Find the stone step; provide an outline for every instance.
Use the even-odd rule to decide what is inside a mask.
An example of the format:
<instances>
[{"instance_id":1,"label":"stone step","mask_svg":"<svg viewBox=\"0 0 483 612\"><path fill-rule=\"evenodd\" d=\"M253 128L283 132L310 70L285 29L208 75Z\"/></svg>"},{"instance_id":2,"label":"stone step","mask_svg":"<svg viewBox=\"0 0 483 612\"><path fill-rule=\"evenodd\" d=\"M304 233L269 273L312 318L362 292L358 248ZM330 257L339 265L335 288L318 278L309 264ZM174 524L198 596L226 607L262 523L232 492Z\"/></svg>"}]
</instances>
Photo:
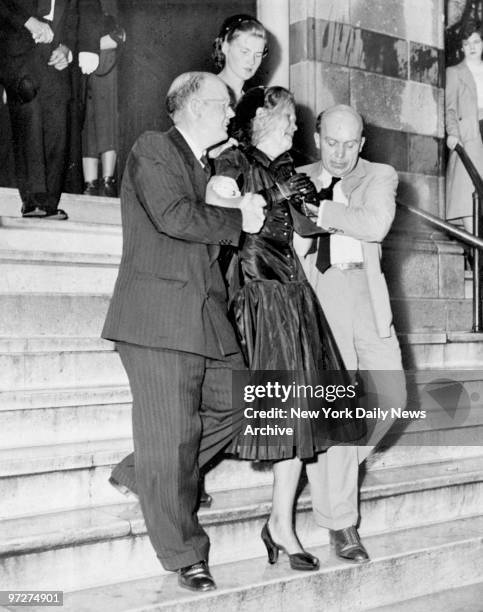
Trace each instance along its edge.
<instances>
[{"instance_id":1,"label":"stone step","mask_svg":"<svg viewBox=\"0 0 483 612\"><path fill-rule=\"evenodd\" d=\"M129 404L113 404L84 406L86 413L80 417L89 436L79 440L72 414L67 412L71 429L65 439L48 437L49 420L42 421L45 409L37 409L32 419L30 410L15 411L13 419L10 411L0 412L0 422L6 433L0 453L0 479L3 495L0 513L1 518L27 515L33 498L37 512L51 512L60 509L120 503L124 500L107 482L112 466L125 456L132 448ZM432 464L450 461L470 460L483 456L483 423L462 428L435 431L418 431L387 437L380 451L370 456L365 469L370 473L387 469L415 469L421 464ZM225 458L207 474L207 488L212 494L221 491L261 486L271 483L271 470L269 464L248 462ZM52 415L53 409L46 413L56 428L58 419L64 417L66 408L57 408L58 415ZM15 432L13 424L26 425L25 432ZM91 432L84 420L92 414ZM9 447L7 434L13 432ZM396 444L385 448L393 439ZM37 423L40 436L35 436ZM119 423L115 418L120 414Z\"/></svg>"},{"instance_id":2,"label":"stone step","mask_svg":"<svg viewBox=\"0 0 483 612\"><path fill-rule=\"evenodd\" d=\"M112 464L116 463L132 449L132 442L130 438L107 440L96 440L46 446L0 449L0 479L2 490L6 496L0 507L0 519L31 514L33 506L36 513L46 513L54 510L114 503L121 501L117 492L107 482Z\"/></svg>"},{"instance_id":3,"label":"stone step","mask_svg":"<svg viewBox=\"0 0 483 612\"><path fill-rule=\"evenodd\" d=\"M479 583L462 586L458 588L448 589L400 602L395 602L390 605L373 608L367 612L427 612L430 610L444 610L444 612L483 612L483 582L477 582Z\"/></svg>"},{"instance_id":4,"label":"stone step","mask_svg":"<svg viewBox=\"0 0 483 612\"><path fill-rule=\"evenodd\" d=\"M111 388L119 386L124 399L120 402L125 404L127 379L118 355L114 350L114 343L99 338L53 337L0 337L0 365L2 373L0 380L0 416L2 411L31 410L36 407L42 409L54 409L58 406L64 406L64 395L69 398L69 405L77 410L91 391L95 396L105 388L108 395L116 391ZM461 396L474 411L482 402L481 394L482 374L480 370L448 369L419 370L406 373L410 409L417 409L434 401L430 396L435 382L445 381L448 386L459 385ZM459 410L456 418L465 415L466 425L482 422L477 418L468 420L466 414ZM434 410L428 416L429 429L441 424L433 419ZM3 421L15 419L15 414L3 416ZM77 386L81 397L74 401ZM56 436L56 431L51 429L52 436L61 442ZM449 426L464 424L450 421ZM25 417L19 416L19 425ZM102 400L94 402L102 406ZM50 415L55 418L55 409ZM0 446L3 436L0 432ZM55 399L58 392L60 400Z\"/></svg>"},{"instance_id":5,"label":"stone step","mask_svg":"<svg viewBox=\"0 0 483 612\"><path fill-rule=\"evenodd\" d=\"M47 221L40 219L29 219L0 217L0 257L4 256L2 251L20 251L24 250L41 253L45 251L67 253L106 253L120 257L122 248L122 237L121 226L65 221Z\"/></svg>"},{"instance_id":6,"label":"stone step","mask_svg":"<svg viewBox=\"0 0 483 612\"><path fill-rule=\"evenodd\" d=\"M99 337L109 304L110 294L77 295L73 294L34 293L28 294L16 293L18 294L0 294L0 336L15 337L19 335L28 337L49 336Z\"/></svg>"},{"instance_id":7,"label":"stone step","mask_svg":"<svg viewBox=\"0 0 483 612\"><path fill-rule=\"evenodd\" d=\"M13 310L15 302L32 307L36 304L55 303L55 310L48 316L38 318L37 332L46 326L46 319L51 321L57 317L56 335L36 334L29 337L20 337L8 334L0 335L0 359L2 366L0 381L0 389L23 389L37 387L65 387L75 385L84 386L92 382L102 385L127 382L113 343L102 340L97 335L84 336L75 334L93 323L80 316L82 305L91 311L107 308L108 296L68 295L25 294L15 296L0 296L0 310L7 301ZM413 334L400 337L406 363L419 368L427 368L430 373L428 380L440 377L474 380L481 380L480 366L483 350L482 334L455 334L451 336L434 334ZM74 321L69 317L63 317L59 311L61 303L75 304L79 321ZM408 386L415 373L407 371ZM423 378L422 370L416 370L419 381ZM98 328L102 328L101 320ZM472 374L470 366L474 366ZM34 323L29 321L31 328Z\"/></svg>"},{"instance_id":8,"label":"stone step","mask_svg":"<svg viewBox=\"0 0 483 612\"><path fill-rule=\"evenodd\" d=\"M125 373L111 342L95 338L38 337L34 338L0 338L0 363L3 373L0 384L7 388L0 392L0 447L28 446L124 436L130 429L130 394ZM472 428L483 423L482 373L478 370L445 370L407 372L409 399L408 409L415 410L422 408L428 411L426 419L407 424L404 420L405 444L414 445L410 435L419 432L418 444L436 445L477 444L478 430ZM458 391L458 410L452 413L452 404L447 412L431 396L435 381L445 381L450 391ZM29 419L38 426L26 427ZM103 434L100 423L107 428ZM397 423L394 432L401 429ZM108 378L113 382L106 385Z\"/></svg>"},{"instance_id":9,"label":"stone step","mask_svg":"<svg viewBox=\"0 0 483 612\"><path fill-rule=\"evenodd\" d=\"M55 389L32 389L21 391L10 391L0 392L0 448L24 447L38 445L49 445L62 443L79 442L86 440L126 438L131 435L131 394L128 386L111 386L59 388Z\"/></svg>"},{"instance_id":10,"label":"stone step","mask_svg":"<svg viewBox=\"0 0 483 612\"><path fill-rule=\"evenodd\" d=\"M100 385L92 387L73 387L50 389L26 389L22 391L0 391L0 448L10 448L57 444L127 437L131 436L131 395L128 385ZM387 461L411 463L411 447L425 445L426 457L425 462L441 458L439 448L443 446L465 446L481 444L481 437L483 430L483 410L476 405L462 420L457 413L454 419L445 414L443 420L429 412L428 423L404 424L404 433L396 422L384 446L396 439L397 445L388 449Z\"/></svg>"},{"instance_id":11,"label":"stone step","mask_svg":"<svg viewBox=\"0 0 483 612\"><path fill-rule=\"evenodd\" d=\"M216 527L203 520L211 536L211 563L218 590L207 594L196 595L178 588L176 574L165 575L149 548L140 549L143 538L128 536L136 530L136 525L118 517L116 524L117 538L102 550L100 539L96 544L91 540L107 535L102 520L109 517L109 509L103 509L94 521L89 517L75 517L61 522L60 516L44 517L52 529L63 530L63 548L48 550L44 538L37 536L37 544L43 548L42 552L15 556L4 556L0 561L5 588L15 590L28 583L29 589L56 588L71 592L90 584L98 588L66 595L64 608L73 612L155 610L210 612L220 610L247 612L293 610L295 602L300 609L311 611L367 610L376 606L387 605L408 597L416 597L481 581L481 566L483 517L475 516L368 536L364 540L372 560L369 564L357 566L336 559L323 534L317 533L313 545L302 538L305 545L321 560L321 568L316 572L293 572L284 554L275 566L268 565L262 544L259 540L259 530L265 519L265 515L255 522L246 523L242 541L229 532L223 538ZM81 547L72 546L75 536L82 530L88 531L92 544ZM25 526L24 536L31 538L37 526L31 523ZM242 556L228 561L222 557L225 549ZM257 542L254 550L247 550L246 542L248 538ZM135 573L142 579L134 580Z\"/></svg>"},{"instance_id":12,"label":"stone step","mask_svg":"<svg viewBox=\"0 0 483 612\"><path fill-rule=\"evenodd\" d=\"M79 222L83 222L97 224L120 225L121 221L120 208L120 200L117 198L112 198L89 196L74 194L63 193L60 202L59 207L65 210L69 216L69 220L60 223ZM21 201L18 190L10 188L0 188L0 216L17 218L21 218ZM55 221L43 221L46 223L55 223Z\"/></svg>"},{"instance_id":13,"label":"stone step","mask_svg":"<svg viewBox=\"0 0 483 612\"><path fill-rule=\"evenodd\" d=\"M125 513L126 499L107 483L111 465L129 450L129 441L117 440L46 448L18 449L16 454L0 452L0 475L8 477L2 479L3 498L1 519L5 522L18 520L22 515L29 521L33 499L36 513L48 515L52 513L63 516L81 509L96 511L107 504L119 513ZM388 522L394 513L398 513L398 522L422 520L416 509L423 511L424 503L430 503L433 511L431 521L440 513L438 520L476 513L481 509L483 490L483 452L478 456L455 459L426 464L380 469L369 467L364 476L361 497L367 506L364 525L368 532L392 527ZM251 507L244 510L247 520L253 508L250 504L256 500L267 508L270 501L270 486L272 478L269 466L234 460L225 460L210 473L207 485L214 498L212 509L224 512L233 505ZM399 517L412 506L414 510L412 517ZM301 508L308 508L308 497L303 495L301 499ZM137 517L138 508L136 504L129 505ZM75 478L68 480L68 467ZM138 526L137 533L144 533L144 528ZM460 501L455 500L457 495L462 495Z\"/></svg>"},{"instance_id":14,"label":"stone step","mask_svg":"<svg viewBox=\"0 0 483 612\"><path fill-rule=\"evenodd\" d=\"M0 261L0 294L11 293L42 293L91 294L95 291L105 294L111 294L117 277L118 262L75 263L54 261L29 263L29 259L11 262Z\"/></svg>"},{"instance_id":15,"label":"stone step","mask_svg":"<svg viewBox=\"0 0 483 612\"><path fill-rule=\"evenodd\" d=\"M35 498L35 508L38 513L45 513L79 507L89 507L110 504L122 504L126 499L107 483L113 465L133 450L131 437L112 439L102 439L49 445L0 449L0 480L5 501L0 507L0 518L29 515L31 506L31 500ZM207 475L207 485L212 493L228 490L255 487L270 484L272 477L269 465L229 459L224 459Z\"/></svg>"},{"instance_id":16,"label":"stone step","mask_svg":"<svg viewBox=\"0 0 483 612\"><path fill-rule=\"evenodd\" d=\"M112 349L112 345L99 338L47 338L38 340L36 347L34 338L27 342L28 348L15 351L17 343L17 348L24 343L24 339L8 339L0 342L0 390L17 390L38 388L84 386L89 385L104 385L127 384L127 377L117 352Z\"/></svg>"},{"instance_id":17,"label":"stone step","mask_svg":"<svg viewBox=\"0 0 483 612\"><path fill-rule=\"evenodd\" d=\"M11 263L11 265L24 263L40 265L87 265L114 266L119 264L120 259L118 255L114 254L93 252L93 253L76 252L66 253L51 251L11 250L2 250L0 253L0 261L6 265Z\"/></svg>"}]
</instances>

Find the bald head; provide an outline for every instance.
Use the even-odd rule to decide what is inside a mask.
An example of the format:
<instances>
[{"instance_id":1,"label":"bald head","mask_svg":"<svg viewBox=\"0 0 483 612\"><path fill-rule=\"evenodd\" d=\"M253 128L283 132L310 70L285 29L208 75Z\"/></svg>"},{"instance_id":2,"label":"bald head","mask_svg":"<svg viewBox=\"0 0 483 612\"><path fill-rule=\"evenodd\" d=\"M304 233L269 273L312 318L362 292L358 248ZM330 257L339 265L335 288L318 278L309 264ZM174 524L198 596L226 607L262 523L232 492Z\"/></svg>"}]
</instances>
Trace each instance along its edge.
<instances>
[{"instance_id":1,"label":"bald head","mask_svg":"<svg viewBox=\"0 0 483 612\"><path fill-rule=\"evenodd\" d=\"M352 106L341 104L334 105L321 112L318 116L316 122L316 132L320 132L323 123L335 115L340 121L354 122L357 124L360 135L362 135L363 129L363 121L361 116Z\"/></svg>"},{"instance_id":2,"label":"bald head","mask_svg":"<svg viewBox=\"0 0 483 612\"><path fill-rule=\"evenodd\" d=\"M325 110L318 116L316 125L317 131L314 136L316 146L320 149L322 165L332 176L343 177L350 173L357 164L359 154L364 144L364 138L362 137L363 125L362 117L351 107L347 105L335 105Z\"/></svg>"}]
</instances>

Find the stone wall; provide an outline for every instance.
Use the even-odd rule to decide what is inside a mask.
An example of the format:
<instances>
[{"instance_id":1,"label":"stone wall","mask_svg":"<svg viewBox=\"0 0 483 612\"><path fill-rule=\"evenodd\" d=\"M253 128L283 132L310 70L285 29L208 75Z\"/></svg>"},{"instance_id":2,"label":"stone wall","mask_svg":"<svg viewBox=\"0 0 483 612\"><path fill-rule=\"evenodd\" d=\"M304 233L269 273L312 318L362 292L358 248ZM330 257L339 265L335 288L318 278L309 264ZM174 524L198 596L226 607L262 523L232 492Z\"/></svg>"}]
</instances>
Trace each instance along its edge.
<instances>
[{"instance_id":1,"label":"stone wall","mask_svg":"<svg viewBox=\"0 0 483 612\"><path fill-rule=\"evenodd\" d=\"M363 154L369 160L389 163L395 167L400 177L399 198L442 216L444 209L444 103L443 0L290 0L290 83L299 104L299 128L295 146L309 157L317 158L312 136L315 115L334 102L352 104L365 118L367 140Z\"/></svg>"}]
</instances>

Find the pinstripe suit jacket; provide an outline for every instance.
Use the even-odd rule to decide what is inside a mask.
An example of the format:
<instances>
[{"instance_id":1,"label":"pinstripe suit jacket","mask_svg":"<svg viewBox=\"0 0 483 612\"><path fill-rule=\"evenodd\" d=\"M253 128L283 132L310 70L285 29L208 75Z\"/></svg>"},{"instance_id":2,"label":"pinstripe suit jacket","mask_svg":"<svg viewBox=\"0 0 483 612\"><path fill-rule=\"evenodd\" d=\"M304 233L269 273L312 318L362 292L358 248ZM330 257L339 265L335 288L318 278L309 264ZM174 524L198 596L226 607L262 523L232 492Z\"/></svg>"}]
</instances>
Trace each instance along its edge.
<instances>
[{"instance_id":1,"label":"pinstripe suit jacket","mask_svg":"<svg viewBox=\"0 0 483 612\"><path fill-rule=\"evenodd\" d=\"M216 358L239 351L233 329L227 317L226 291L217 260L220 244L238 244L241 231L242 219L240 210L220 208L204 204L204 197L207 179L202 167L177 129L173 128L166 133L146 132L136 142L128 158L121 188L121 206L123 233L123 252L118 276L102 335L105 338L145 346L179 350Z\"/></svg>"}]
</instances>

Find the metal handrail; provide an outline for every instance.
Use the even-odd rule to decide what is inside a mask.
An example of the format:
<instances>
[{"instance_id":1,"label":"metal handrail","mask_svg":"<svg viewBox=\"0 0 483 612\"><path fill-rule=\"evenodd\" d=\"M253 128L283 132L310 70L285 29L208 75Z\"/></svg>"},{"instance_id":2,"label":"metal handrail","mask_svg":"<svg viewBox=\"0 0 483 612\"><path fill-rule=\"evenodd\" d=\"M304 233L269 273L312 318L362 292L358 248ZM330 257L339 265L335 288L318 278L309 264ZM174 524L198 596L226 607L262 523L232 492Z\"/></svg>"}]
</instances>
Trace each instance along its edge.
<instances>
[{"instance_id":1,"label":"metal handrail","mask_svg":"<svg viewBox=\"0 0 483 612\"><path fill-rule=\"evenodd\" d=\"M412 205L399 201L397 201L398 206L417 216L435 227L451 236L451 237L461 241L470 246L478 249L483 250L483 239L475 236L456 226L446 221L439 217Z\"/></svg>"},{"instance_id":2,"label":"metal handrail","mask_svg":"<svg viewBox=\"0 0 483 612\"><path fill-rule=\"evenodd\" d=\"M481 250L483 250L483 239L480 238L481 232L481 208L480 204L483 200L483 179L466 152L462 145L458 143L455 148L455 150L468 173L475 189L473 193L473 222L474 234L469 233L452 224L445 221L441 218L416 207L402 202L397 202L398 205L414 215L422 219L452 237L472 247L473 251L473 331L478 332L482 331L481 313L481 297L480 270Z\"/></svg>"},{"instance_id":3,"label":"metal handrail","mask_svg":"<svg viewBox=\"0 0 483 612\"><path fill-rule=\"evenodd\" d=\"M477 169L461 144L458 143L454 149L459 156L472 181L475 188L480 198L483 197L483 179Z\"/></svg>"}]
</instances>

